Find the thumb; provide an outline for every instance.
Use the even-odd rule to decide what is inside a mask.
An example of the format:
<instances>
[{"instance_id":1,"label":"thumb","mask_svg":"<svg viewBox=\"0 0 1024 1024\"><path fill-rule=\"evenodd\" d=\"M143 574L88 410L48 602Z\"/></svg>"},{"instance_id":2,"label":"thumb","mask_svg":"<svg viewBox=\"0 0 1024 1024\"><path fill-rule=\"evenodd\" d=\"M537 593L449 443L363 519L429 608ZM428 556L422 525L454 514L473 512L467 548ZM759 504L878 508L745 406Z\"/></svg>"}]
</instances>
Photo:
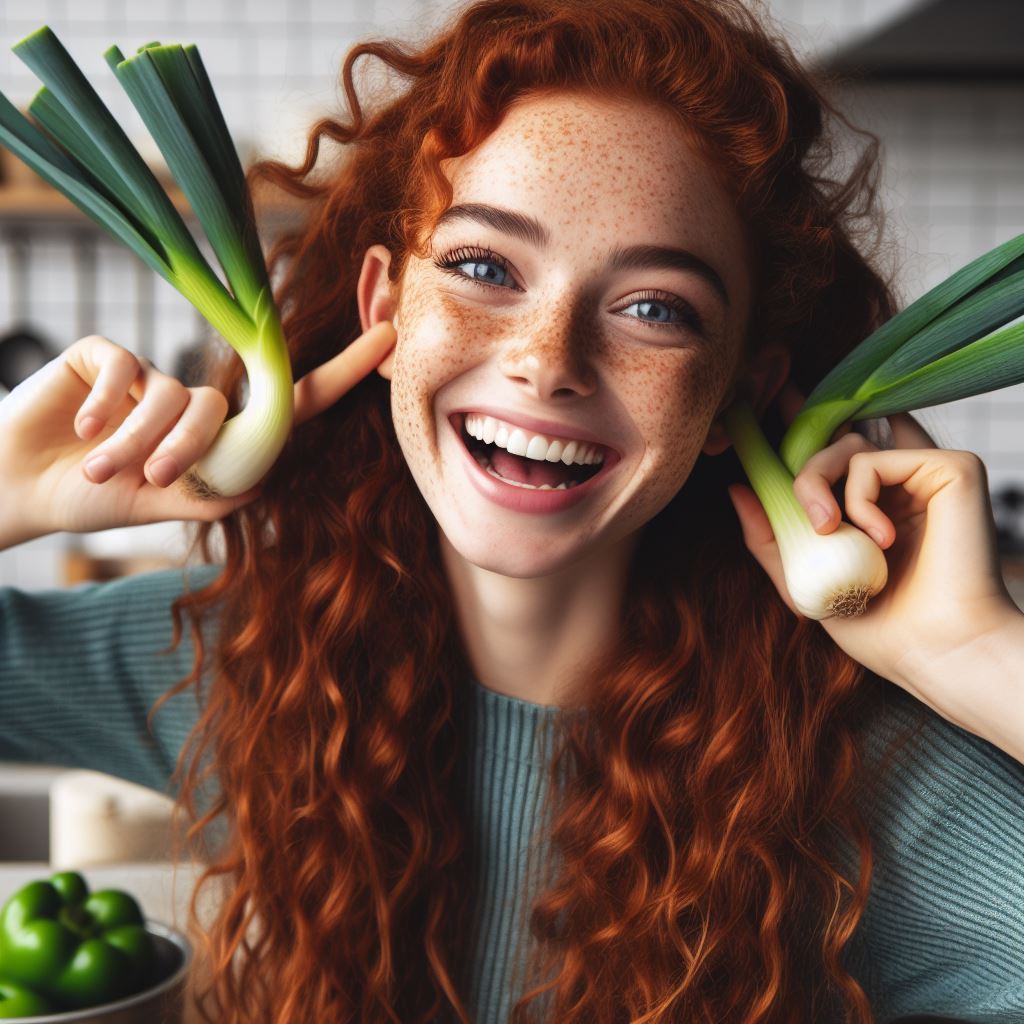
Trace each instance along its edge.
<instances>
[{"instance_id":1,"label":"thumb","mask_svg":"<svg viewBox=\"0 0 1024 1024\"><path fill-rule=\"evenodd\" d=\"M748 486L741 484L732 484L727 489L741 526L745 545L772 581L783 600L794 614L798 614L787 587L778 545L766 513L756 493Z\"/></svg>"}]
</instances>

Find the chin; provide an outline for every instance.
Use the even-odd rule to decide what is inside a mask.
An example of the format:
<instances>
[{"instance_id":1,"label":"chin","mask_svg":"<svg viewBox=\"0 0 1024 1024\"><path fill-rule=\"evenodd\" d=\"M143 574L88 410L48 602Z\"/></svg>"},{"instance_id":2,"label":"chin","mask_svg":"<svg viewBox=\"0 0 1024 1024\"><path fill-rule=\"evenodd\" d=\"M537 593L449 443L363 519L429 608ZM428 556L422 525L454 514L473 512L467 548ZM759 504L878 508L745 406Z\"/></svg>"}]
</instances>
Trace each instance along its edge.
<instances>
[{"instance_id":1,"label":"chin","mask_svg":"<svg viewBox=\"0 0 1024 1024\"><path fill-rule=\"evenodd\" d=\"M442 528L441 534L450 550L465 562L485 571L509 578L526 579L546 577L562 571L584 556L584 551L556 553L550 540L539 540L534 542L532 549L526 549L521 533L511 538L496 534L488 537L475 533L468 535L463 527L449 531Z\"/></svg>"}]
</instances>

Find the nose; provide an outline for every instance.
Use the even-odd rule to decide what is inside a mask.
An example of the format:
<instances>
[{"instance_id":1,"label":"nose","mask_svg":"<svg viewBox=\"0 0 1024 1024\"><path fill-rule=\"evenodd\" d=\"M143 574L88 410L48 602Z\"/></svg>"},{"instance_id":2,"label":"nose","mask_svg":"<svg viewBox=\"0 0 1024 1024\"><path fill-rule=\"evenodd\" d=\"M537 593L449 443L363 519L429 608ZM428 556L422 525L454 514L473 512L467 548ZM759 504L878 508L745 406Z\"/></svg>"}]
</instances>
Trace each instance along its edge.
<instances>
[{"instance_id":1,"label":"nose","mask_svg":"<svg viewBox=\"0 0 1024 1024\"><path fill-rule=\"evenodd\" d=\"M574 395L583 397L592 394L596 388L597 376L589 356L587 334L574 315L547 317L525 325L509 343L500 363L502 372L539 402Z\"/></svg>"}]
</instances>

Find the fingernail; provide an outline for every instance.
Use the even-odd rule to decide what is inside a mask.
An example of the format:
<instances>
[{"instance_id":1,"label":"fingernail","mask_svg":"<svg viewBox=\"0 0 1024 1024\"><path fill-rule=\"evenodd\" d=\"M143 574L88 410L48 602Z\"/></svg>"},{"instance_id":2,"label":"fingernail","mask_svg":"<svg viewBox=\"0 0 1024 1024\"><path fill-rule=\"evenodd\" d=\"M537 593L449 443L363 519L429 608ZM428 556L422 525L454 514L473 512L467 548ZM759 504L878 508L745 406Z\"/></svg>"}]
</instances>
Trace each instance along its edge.
<instances>
[{"instance_id":1,"label":"fingernail","mask_svg":"<svg viewBox=\"0 0 1024 1024\"><path fill-rule=\"evenodd\" d=\"M817 529L829 521L829 514L821 504L817 503L813 503L808 510L808 514L813 526Z\"/></svg>"},{"instance_id":2,"label":"fingernail","mask_svg":"<svg viewBox=\"0 0 1024 1024\"><path fill-rule=\"evenodd\" d=\"M869 528L869 534L880 547L884 545L885 539L881 530L877 528Z\"/></svg>"},{"instance_id":3,"label":"fingernail","mask_svg":"<svg viewBox=\"0 0 1024 1024\"><path fill-rule=\"evenodd\" d=\"M110 458L105 455L99 455L90 459L85 463L84 468L86 473L93 482L98 483L104 482L113 475L115 471L114 466Z\"/></svg>"},{"instance_id":4,"label":"fingernail","mask_svg":"<svg viewBox=\"0 0 1024 1024\"><path fill-rule=\"evenodd\" d=\"M175 460L169 456L164 456L147 465L148 476L151 482L160 487L167 487L178 475L178 469Z\"/></svg>"},{"instance_id":5,"label":"fingernail","mask_svg":"<svg viewBox=\"0 0 1024 1024\"><path fill-rule=\"evenodd\" d=\"M81 437L88 439L95 435L102 427L103 423L98 417L86 415L78 425L78 432Z\"/></svg>"}]
</instances>

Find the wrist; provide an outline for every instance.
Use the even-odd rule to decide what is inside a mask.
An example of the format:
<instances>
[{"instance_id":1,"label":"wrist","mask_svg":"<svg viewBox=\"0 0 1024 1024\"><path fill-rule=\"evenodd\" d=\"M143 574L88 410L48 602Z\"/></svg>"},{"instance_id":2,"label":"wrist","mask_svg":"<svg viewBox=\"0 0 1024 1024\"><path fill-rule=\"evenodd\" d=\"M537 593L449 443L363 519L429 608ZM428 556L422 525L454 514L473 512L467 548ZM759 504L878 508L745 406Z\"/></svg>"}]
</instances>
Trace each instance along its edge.
<instances>
[{"instance_id":1,"label":"wrist","mask_svg":"<svg viewBox=\"0 0 1024 1024\"><path fill-rule=\"evenodd\" d=\"M56 528L48 528L44 525L37 522L23 522L16 518L5 516L0 522L0 550L5 550L36 539L57 531Z\"/></svg>"},{"instance_id":2,"label":"wrist","mask_svg":"<svg viewBox=\"0 0 1024 1024\"><path fill-rule=\"evenodd\" d=\"M952 723L988 741L1024 764L1024 612L1008 601L985 619L987 624L969 643L946 649L939 655L922 655L917 658L907 689Z\"/></svg>"}]
</instances>

